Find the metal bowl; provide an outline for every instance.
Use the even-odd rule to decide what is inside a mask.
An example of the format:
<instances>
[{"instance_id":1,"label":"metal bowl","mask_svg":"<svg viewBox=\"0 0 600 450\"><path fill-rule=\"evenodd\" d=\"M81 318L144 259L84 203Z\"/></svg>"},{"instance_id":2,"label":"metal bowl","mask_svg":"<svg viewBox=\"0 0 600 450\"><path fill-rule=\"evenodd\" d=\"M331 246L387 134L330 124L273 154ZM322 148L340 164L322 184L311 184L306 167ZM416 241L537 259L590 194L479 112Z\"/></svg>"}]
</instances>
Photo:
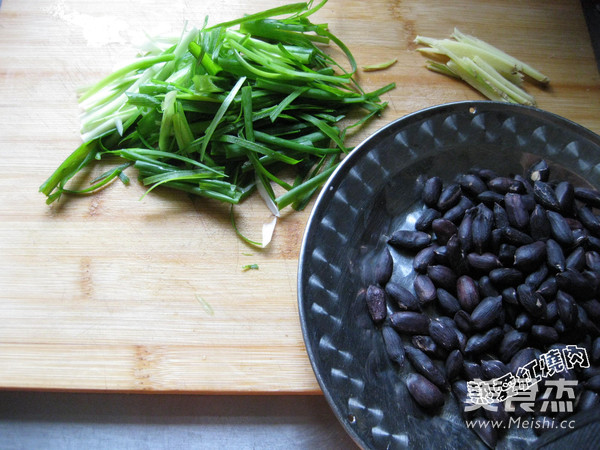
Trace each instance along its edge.
<instances>
[{"instance_id":1,"label":"metal bowl","mask_svg":"<svg viewBox=\"0 0 600 450\"><path fill-rule=\"evenodd\" d=\"M564 118L533 108L486 101L452 103L430 108L408 115L385 126L355 148L344 160L324 187L311 214L305 233L300 255L298 285L299 312L306 348L318 382L333 411L352 438L361 448L478 448L484 446L466 426L451 394L439 416L431 416L421 410L410 397L402 379L412 370L408 362L400 370L386 356L380 331L373 324L367 312L363 292L371 276L373 258L384 245L391 231L414 220L414 213L421 208L416 187L417 177L438 175L446 182L473 166L492 168L502 174L522 173L524 168L542 157L553 166L553 174L600 189L600 136ZM531 429L511 429L499 443L499 448L525 448L537 438ZM411 261L395 257L394 271L401 271L408 281L412 270Z\"/></svg>"}]
</instances>

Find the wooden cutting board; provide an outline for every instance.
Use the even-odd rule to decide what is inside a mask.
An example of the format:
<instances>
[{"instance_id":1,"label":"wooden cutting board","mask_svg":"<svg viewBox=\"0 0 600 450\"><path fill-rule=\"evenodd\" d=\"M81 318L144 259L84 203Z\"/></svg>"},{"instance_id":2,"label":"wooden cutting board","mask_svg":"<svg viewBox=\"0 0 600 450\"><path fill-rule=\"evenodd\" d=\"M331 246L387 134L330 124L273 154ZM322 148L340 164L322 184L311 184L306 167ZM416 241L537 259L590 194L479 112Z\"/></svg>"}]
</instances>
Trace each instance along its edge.
<instances>
[{"instance_id":1,"label":"wooden cutting board","mask_svg":"<svg viewBox=\"0 0 600 450\"><path fill-rule=\"evenodd\" d=\"M3 0L0 11L0 388L117 391L188 392L320 392L306 354L297 313L296 276L299 251L310 208L301 213L285 213L268 250L247 247L231 230L227 208L210 201L192 200L185 194L157 190L140 201L143 190L135 181L128 187L116 183L95 196L67 199L49 208L37 188L79 143L76 89L93 82L134 56L143 33L178 34L186 22L201 27L206 14L211 24L284 3L276 0L166 1L133 1ZM393 81L399 86L383 99L390 102L386 113L352 138L354 144L386 123L421 108L447 102L482 98L469 87L426 70L412 40L417 34L447 38L455 27L493 43L551 76L551 88L526 87L538 99L539 107L566 117L600 133L600 82L579 1L452 1L330 0L312 20L329 23L331 30L350 46L361 66L398 58L398 63L386 71L358 74L365 88L373 89ZM259 239L260 225L271 218L260 201L254 198L236 210L242 231ZM257 263L260 270L242 271L242 265Z\"/></svg>"}]
</instances>

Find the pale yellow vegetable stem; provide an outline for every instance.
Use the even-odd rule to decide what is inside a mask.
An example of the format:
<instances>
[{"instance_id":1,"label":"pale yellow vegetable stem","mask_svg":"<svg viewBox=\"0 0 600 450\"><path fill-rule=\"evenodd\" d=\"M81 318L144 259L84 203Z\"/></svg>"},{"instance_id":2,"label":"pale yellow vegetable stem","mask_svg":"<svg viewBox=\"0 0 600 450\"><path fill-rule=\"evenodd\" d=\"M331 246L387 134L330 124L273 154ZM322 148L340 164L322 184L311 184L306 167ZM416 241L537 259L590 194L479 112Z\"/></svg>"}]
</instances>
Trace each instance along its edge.
<instances>
[{"instance_id":1,"label":"pale yellow vegetable stem","mask_svg":"<svg viewBox=\"0 0 600 450\"><path fill-rule=\"evenodd\" d=\"M546 84L550 82L550 78L531 66L506 53L490 44L475 37L461 33L456 27L452 36L458 41L477 47L489 53L494 55L498 58L508 61L526 75L539 82Z\"/></svg>"}]
</instances>

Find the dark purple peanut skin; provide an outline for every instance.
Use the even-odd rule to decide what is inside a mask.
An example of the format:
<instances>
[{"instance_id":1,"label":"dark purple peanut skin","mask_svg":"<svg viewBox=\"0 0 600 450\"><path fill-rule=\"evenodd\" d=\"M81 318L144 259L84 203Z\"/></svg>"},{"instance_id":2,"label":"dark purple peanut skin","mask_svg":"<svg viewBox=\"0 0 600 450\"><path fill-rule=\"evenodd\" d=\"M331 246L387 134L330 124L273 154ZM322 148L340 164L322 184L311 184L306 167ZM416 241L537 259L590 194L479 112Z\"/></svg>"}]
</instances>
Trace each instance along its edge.
<instances>
[{"instance_id":1,"label":"dark purple peanut skin","mask_svg":"<svg viewBox=\"0 0 600 450\"><path fill-rule=\"evenodd\" d=\"M408 391L415 401L422 407L427 410L434 410L439 408L444 405L445 399L444 395L442 392L437 386L421 375L412 373L414 374L409 374L406 380Z\"/></svg>"},{"instance_id":2,"label":"dark purple peanut skin","mask_svg":"<svg viewBox=\"0 0 600 450\"><path fill-rule=\"evenodd\" d=\"M367 288L366 294L366 300L369 312L372 318L375 323L379 323L383 321L387 315L386 308L386 304L387 302L385 292L382 288L376 285L372 285Z\"/></svg>"},{"instance_id":3,"label":"dark purple peanut skin","mask_svg":"<svg viewBox=\"0 0 600 450\"><path fill-rule=\"evenodd\" d=\"M427 207L415 230L398 230L390 237L389 244L399 251L416 255L414 269L420 276L412 287L419 306L408 307L396 301L396 312L378 321L389 323L387 331L410 342L403 354L418 373L410 379L415 401L430 412L443 404L445 390L450 382L457 386L472 377L496 378L510 371L514 374L518 369L551 348L574 344L586 347L593 367L579 371L571 371L569 375L586 381L576 409L583 410L600 403L600 349L600 216L596 210L600 205L600 191L577 187L566 181L552 181L548 164L541 160L529 167L523 176L505 177L487 169L473 169L445 185L435 176L425 182L422 199ZM498 437L484 428L478 433L485 441ZM391 353L398 359L399 345L391 345ZM508 417L503 409L493 418ZM388 302L393 297L386 288Z\"/></svg>"}]
</instances>

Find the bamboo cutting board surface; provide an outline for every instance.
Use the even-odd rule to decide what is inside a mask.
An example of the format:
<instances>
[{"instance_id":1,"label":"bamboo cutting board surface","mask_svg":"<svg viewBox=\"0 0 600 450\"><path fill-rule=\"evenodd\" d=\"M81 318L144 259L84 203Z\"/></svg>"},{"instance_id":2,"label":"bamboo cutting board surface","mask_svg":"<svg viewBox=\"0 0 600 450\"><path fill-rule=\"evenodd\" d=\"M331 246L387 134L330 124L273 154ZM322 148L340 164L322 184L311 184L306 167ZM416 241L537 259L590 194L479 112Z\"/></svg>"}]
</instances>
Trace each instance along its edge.
<instances>
[{"instance_id":1,"label":"bamboo cutting board surface","mask_svg":"<svg viewBox=\"0 0 600 450\"><path fill-rule=\"evenodd\" d=\"M0 13L0 388L153 392L279 392L316 393L320 392L305 351L297 311L296 276L299 251L310 208L301 213L285 213L267 250L252 249L236 237L229 224L228 208L210 201L192 200L185 194L157 190L140 201L144 191L131 171L131 186L116 183L94 196L67 199L49 208L37 188L79 143L76 89L97 80L134 56L143 33L178 34L186 23L200 27L208 14L210 25L284 3L276 0L166 1L133 1L3 0ZM383 98L390 103L386 113L352 138L354 144L386 123L418 109L446 102L482 98L467 86L427 71L412 41L416 35L447 38L455 27L495 44L550 75L551 89L528 86L541 108L563 116L600 133L600 82L579 1L454 1L330 0L311 20L329 23L330 29L349 45L361 66L398 58L398 63L386 71L359 74L360 83L369 91L394 81L398 87ZM236 210L241 230L258 239L262 223L271 219L260 200L253 198ZM259 264L259 270L242 271L243 264Z\"/></svg>"}]
</instances>

